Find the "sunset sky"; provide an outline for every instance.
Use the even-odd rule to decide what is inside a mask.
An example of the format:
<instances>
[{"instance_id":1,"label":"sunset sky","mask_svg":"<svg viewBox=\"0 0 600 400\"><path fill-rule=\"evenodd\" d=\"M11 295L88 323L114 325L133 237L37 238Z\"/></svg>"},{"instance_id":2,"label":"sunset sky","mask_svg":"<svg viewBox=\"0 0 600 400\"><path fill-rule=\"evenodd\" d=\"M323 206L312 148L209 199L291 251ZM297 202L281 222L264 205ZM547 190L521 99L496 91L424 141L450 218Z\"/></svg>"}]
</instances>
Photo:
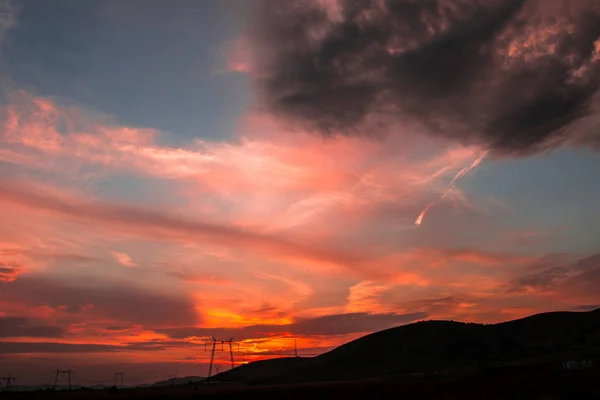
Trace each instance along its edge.
<instances>
[{"instance_id":1,"label":"sunset sky","mask_svg":"<svg viewBox=\"0 0 600 400\"><path fill-rule=\"evenodd\" d=\"M590 310L600 306L600 9L593 0L393 1L119 0L0 0L0 376L13 372L19 385L52 384L55 368L76 370L75 384L111 383L115 372L124 372L126 384L150 383L170 376L207 375L209 354L204 347L207 338L233 339L236 363L293 353L295 339L301 354L318 354L370 332L429 318L492 323L552 310ZM227 367L228 352L217 352L218 362Z\"/></svg>"}]
</instances>

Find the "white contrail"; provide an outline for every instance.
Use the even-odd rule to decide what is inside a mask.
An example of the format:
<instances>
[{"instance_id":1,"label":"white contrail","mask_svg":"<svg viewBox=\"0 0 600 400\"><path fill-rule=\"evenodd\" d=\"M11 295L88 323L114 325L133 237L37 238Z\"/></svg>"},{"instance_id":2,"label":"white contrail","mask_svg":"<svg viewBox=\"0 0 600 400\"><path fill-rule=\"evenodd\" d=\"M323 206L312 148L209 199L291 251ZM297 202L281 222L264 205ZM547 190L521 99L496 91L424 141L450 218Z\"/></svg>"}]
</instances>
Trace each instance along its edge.
<instances>
[{"instance_id":1,"label":"white contrail","mask_svg":"<svg viewBox=\"0 0 600 400\"><path fill-rule=\"evenodd\" d=\"M438 200L430 202L421 212L415 221L415 225L420 225L428 210L438 202L444 199L452 190L455 186L457 181L462 177L478 166L482 161L488 153L488 151L486 151L483 153L468 166L461 169L453 178L449 184L447 188Z\"/></svg>"}]
</instances>

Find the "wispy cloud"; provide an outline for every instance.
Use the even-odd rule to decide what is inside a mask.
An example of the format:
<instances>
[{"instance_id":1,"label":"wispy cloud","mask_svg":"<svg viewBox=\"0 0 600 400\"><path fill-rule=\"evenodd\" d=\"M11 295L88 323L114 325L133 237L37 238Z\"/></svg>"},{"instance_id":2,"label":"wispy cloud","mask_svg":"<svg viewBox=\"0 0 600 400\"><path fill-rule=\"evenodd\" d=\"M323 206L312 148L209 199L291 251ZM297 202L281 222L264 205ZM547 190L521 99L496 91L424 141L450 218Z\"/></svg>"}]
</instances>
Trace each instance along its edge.
<instances>
[{"instance_id":1,"label":"wispy cloud","mask_svg":"<svg viewBox=\"0 0 600 400\"><path fill-rule=\"evenodd\" d=\"M18 8L12 0L0 0L0 54L1 54L3 46L6 40L6 35L9 30L17 25L18 17Z\"/></svg>"},{"instance_id":2,"label":"wispy cloud","mask_svg":"<svg viewBox=\"0 0 600 400\"><path fill-rule=\"evenodd\" d=\"M219 285L231 283L231 281L221 277L215 274L209 274L200 272L196 272L188 270L174 269L176 270L170 270L166 272L168 276L176 278L186 282L195 283L214 285Z\"/></svg>"},{"instance_id":3,"label":"wispy cloud","mask_svg":"<svg viewBox=\"0 0 600 400\"><path fill-rule=\"evenodd\" d=\"M136 267L139 265L127 254L115 251L112 251L111 253L115 260L123 266L133 268L131 267Z\"/></svg>"},{"instance_id":4,"label":"wispy cloud","mask_svg":"<svg viewBox=\"0 0 600 400\"><path fill-rule=\"evenodd\" d=\"M25 337L34 338L40 337L45 338L55 338L62 337L65 332L64 328L58 326L45 324L41 322L31 321L22 317L4 317L0 316L0 337L5 338L21 338Z\"/></svg>"},{"instance_id":5,"label":"wispy cloud","mask_svg":"<svg viewBox=\"0 0 600 400\"><path fill-rule=\"evenodd\" d=\"M381 308L381 297L385 291L389 289L390 285L367 281L363 281L354 285L349 288L349 294L347 298L348 302L346 306L347 312L372 312Z\"/></svg>"},{"instance_id":6,"label":"wispy cloud","mask_svg":"<svg viewBox=\"0 0 600 400\"><path fill-rule=\"evenodd\" d=\"M261 272L255 272L255 276L259 277L261 279L266 279L278 281L290 287L291 291L298 296L303 297L311 296L314 292L312 288L307 284L303 282L288 277Z\"/></svg>"},{"instance_id":7,"label":"wispy cloud","mask_svg":"<svg viewBox=\"0 0 600 400\"><path fill-rule=\"evenodd\" d=\"M0 189L0 201L44 212L48 212L60 217L70 218L83 222L92 222L98 225L123 231L144 237L183 241L200 242L204 241L244 247L256 251L269 252L283 257L290 256L332 263L339 263L351 266L356 265L365 260L365 255L350 251L341 251L320 245L304 243L250 231L238 227L184 218L179 215L120 204L94 203L87 200L69 197L67 193L56 193L43 192L41 187L31 187L12 181L4 180Z\"/></svg>"}]
</instances>

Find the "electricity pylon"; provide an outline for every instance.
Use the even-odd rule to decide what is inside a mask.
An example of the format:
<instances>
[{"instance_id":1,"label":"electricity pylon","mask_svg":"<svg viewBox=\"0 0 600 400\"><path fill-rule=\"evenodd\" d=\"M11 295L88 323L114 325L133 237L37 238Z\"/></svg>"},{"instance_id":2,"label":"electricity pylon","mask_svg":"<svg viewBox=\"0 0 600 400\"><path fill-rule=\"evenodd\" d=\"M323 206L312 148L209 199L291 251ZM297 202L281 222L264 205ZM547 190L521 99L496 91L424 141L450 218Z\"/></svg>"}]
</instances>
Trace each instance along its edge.
<instances>
[{"instance_id":1,"label":"electricity pylon","mask_svg":"<svg viewBox=\"0 0 600 400\"><path fill-rule=\"evenodd\" d=\"M75 374L71 369L67 370L61 370L57 369L56 371L55 382L54 380L53 390L55 390L57 385L58 379L61 374L63 375L67 375L68 379L68 389L70 392L71 388L71 375L75 375Z\"/></svg>"},{"instance_id":2,"label":"electricity pylon","mask_svg":"<svg viewBox=\"0 0 600 400\"><path fill-rule=\"evenodd\" d=\"M232 370L235 366L234 361L232 343L233 345L233 337L228 340L218 340L214 337L211 337L212 341L211 357L210 361L208 374L207 381L211 379L214 362L214 357L217 343L221 343L221 351L224 351L224 346L226 342L229 346L230 359L231 365ZM217 368L217 373L219 372ZM219 367L220 369L220 364Z\"/></svg>"},{"instance_id":3,"label":"electricity pylon","mask_svg":"<svg viewBox=\"0 0 600 400\"><path fill-rule=\"evenodd\" d=\"M7 391L12 391L12 381L16 378L12 376L12 373L5 377L0 377L0 391L4 390ZM4 389L2 389L2 386L1 381L6 381L6 383L4 387Z\"/></svg>"},{"instance_id":4,"label":"electricity pylon","mask_svg":"<svg viewBox=\"0 0 600 400\"><path fill-rule=\"evenodd\" d=\"M118 379L120 376L120 383L121 383L120 387L123 388L124 388L124 377L123 372L116 372L114 375L114 381L113 385L116 386L117 386Z\"/></svg>"}]
</instances>

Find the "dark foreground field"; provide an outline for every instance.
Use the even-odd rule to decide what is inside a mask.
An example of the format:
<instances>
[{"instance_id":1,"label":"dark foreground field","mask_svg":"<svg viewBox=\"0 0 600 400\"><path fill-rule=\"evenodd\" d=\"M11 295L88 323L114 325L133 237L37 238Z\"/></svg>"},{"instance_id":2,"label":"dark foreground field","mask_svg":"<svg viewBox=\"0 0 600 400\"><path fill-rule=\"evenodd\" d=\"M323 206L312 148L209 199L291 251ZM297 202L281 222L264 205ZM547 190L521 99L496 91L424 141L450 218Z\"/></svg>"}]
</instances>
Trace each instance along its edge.
<instances>
[{"instance_id":1,"label":"dark foreground field","mask_svg":"<svg viewBox=\"0 0 600 400\"><path fill-rule=\"evenodd\" d=\"M600 370L582 371L538 370L514 369L445 376L417 377L404 377L378 380L287 385L253 386L236 386L200 385L197 389L192 386L134 389L127 389L114 392L103 391L45 392L15 393L2 393L3 398L28 400L39 399L172 399L261 399L446 399L537 399L541 400L562 399L600 399Z\"/></svg>"}]
</instances>

